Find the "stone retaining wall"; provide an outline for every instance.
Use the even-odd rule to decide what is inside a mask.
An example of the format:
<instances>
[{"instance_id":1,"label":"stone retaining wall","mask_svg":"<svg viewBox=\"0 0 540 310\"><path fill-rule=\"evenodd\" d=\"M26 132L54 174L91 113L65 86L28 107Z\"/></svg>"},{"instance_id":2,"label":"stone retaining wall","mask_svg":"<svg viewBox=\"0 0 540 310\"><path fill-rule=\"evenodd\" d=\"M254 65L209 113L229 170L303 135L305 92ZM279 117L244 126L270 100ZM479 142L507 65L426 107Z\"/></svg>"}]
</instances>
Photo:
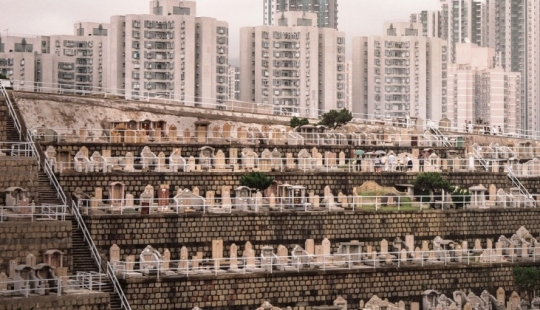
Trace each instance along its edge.
<instances>
[{"instance_id":1,"label":"stone retaining wall","mask_svg":"<svg viewBox=\"0 0 540 310\"><path fill-rule=\"evenodd\" d=\"M9 114L7 106L5 103L5 101L4 97L1 97L0 100L0 141L7 141L7 121L9 117Z\"/></svg>"},{"instance_id":2,"label":"stone retaining wall","mask_svg":"<svg viewBox=\"0 0 540 310\"><path fill-rule=\"evenodd\" d=\"M38 176L38 163L36 158L32 157L4 157L0 157L0 193L0 205L5 205L5 195L4 190L10 187L19 187L28 190L30 198L39 204L39 198L38 189L39 185Z\"/></svg>"},{"instance_id":3,"label":"stone retaining wall","mask_svg":"<svg viewBox=\"0 0 540 310\"><path fill-rule=\"evenodd\" d=\"M178 187L191 189L195 186L199 187L200 193L204 198L206 191L215 191L217 196L221 195L221 186L230 186L234 189L239 186L239 179L245 173L186 173L182 172L174 173L159 173L155 172L135 173L121 172L123 173L64 173L58 176L59 182L66 193L72 193L78 187L92 196L95 187L103 187L104 197L108 196L108 185L113 182L121 182L125 184L126 193L132 193L137 199L144 191L144 187L149 184L157 188L161 184L170 183L170 193L173 198ZM279 182L306 186L308 192L313 190L316 195L323 195L324 187L329 185L336 198L340 190L346 195L351 195L353 188L361 185L367 181L374 181L383 186L394 186L398 184L411 184L416 177L417 173L356 173L334 172L306 173L299 171L298 172L266 173ZM507 189L513 186L504 173L444 173L452 184L467 188L474 185L483 184L487 189L490 184ZM540 186L540 178L522 179L523 184L533 192Z\"/></svg>"},{"instance_id":4,"label":"stone retaining wall","mask_svg":"<svg viewBox=\"0 0 540 310\"><path fill-rule=\"evenodd\" d=\"M508 293L515 289L512 276L512 266L472 266L432 267L392 268L376 270L371 269L336 271L310 271L299 273L250 274L245 276L227 274L216 277L193 278L187 279L162 278L157 282L153 279L128 279L124 291L133 309L145 309L149 307L153 309L191 309L196 306L206 310L233 310L256 309L266 300L274 306L284 309L289 306L297 310L309 309L313 306L329 305L339 296L343 296L348 302L348 309L359 309L360 300L366 301L375 294L382 298L387 298L393 301L421 301L422 293L428 289L436 290L449 296L457 289L470 289L479 296L484 289L494 294L498 287L503 287Z\"/></svg>"},{"instance_id":5,"label":"stone retaining wall","mask_svg":"<svg viewBox=\"0 0 540 310\"><path fill-rule=\"evenodd\" d=\"M5 310L34 309L66 310L80 309L89 310L106 310L110 309L110 296L106 293L94 293L90 294L63 295L61 296L54 295L40 296L33 296L28 298L6 299L0 299L0 303Z\"/></svg>"},{"instance_id":6,"label":"stone retaining wall","mask_svg":"<svg viewBox=\"0 0 540 310\"><path fill-rule=\"evenodd\" d=\"M72 227L70 221L53 221L31 222L6 222L0 223L0 272L3 271L8 275L9 267L9 261L13 259L17 259L19 264L24 264L26 256L31 253L36 257L38 263L42 262L42 255L46 250L57 249L64 253L65 265L72 272L72 265L70 256L72 245Z\"/></svg>"},{"instance_id":7,"label":"stone retaining wall","mask_svg":"<svg viewBox=\"0 0 540 310\"><path fill-rule=\"evenodd\" d=\"M108 254L109 248L115 243L120 247L122 260L128 255L138 255L147 245L151 245L162 253L167 248L171 253L171 259L178 261L181 247L186 245L192 257L197 252L203 252L205 258L211 257L211 241L217 239L222 239L226 258L230 244L234 243L238 246L241 257L245 242L250 241L258 253L262 246L270 245L276 248L279 244L284 245L291 251L295 244L304 245L306 239L314 239L316 244L320 244L323 238L329 238L335 251L340 242L355 240L374 246L374 251L379 249L380 241L384 238L391 242L396 238L411 234L415 236L415 245L421 247L421 240L432 240L437 236L447 239L458 240L468 240L472 249L474 239L480 238L485 248L485 238L491 238L496 242L500 235L511 236L523 225L536 237L540 234L540 211L534 209L500 210L468 210L405 212L386 212L326 213L322 214L304 213L236 214L135 215L95 215L86 218L88 228L96 245L101 252Z\"/></svg>"}]
</instances>

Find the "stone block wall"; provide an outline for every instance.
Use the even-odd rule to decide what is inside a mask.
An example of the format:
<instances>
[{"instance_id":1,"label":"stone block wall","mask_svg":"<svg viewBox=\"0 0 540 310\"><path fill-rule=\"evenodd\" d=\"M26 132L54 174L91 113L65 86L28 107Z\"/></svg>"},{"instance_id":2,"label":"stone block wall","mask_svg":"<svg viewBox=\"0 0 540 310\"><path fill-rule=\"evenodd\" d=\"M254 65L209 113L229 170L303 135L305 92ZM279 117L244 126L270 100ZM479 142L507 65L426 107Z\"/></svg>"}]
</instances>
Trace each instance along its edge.
<instances>
[{"instance_id":1,"label":"stone block wall","mask_svg":"<svg viewBox=\"0 0 540 310\"><path fill-rule=\"evenodd\" d=\"M83 309L86 310L106 310L110 309L110 296L106 293L93 293L89 294L65 295L60 296L52 295L24 298L0 299L0 303L5 310L34 309L63 310Z\"/></svg>"},{"instance_id":2,"label":"stone block wall","mask_svg":"<svg viewBox=\"0 0 540 310\"><path fill-rule=\"evenodd\" d=\"M240 172L234 173L186 173L182 172L174 173L158 173L154 172L136 173L121 172L123 173L64 173L58 176L58 180L66 193L72 193L78 187L92 196L95 187L103 187L104 197L108 195L108 185L113 182L121 182L125 184L126 193L132 193L137 199L144 191L144 187L150 184L156 188L161 184L170 183L170 192L172 198L175 194L178 187L191 189L197 185L203 198L207 191L215 191L217 195L221 195L221 186L230 186L234 189L240 185L239 180L244 173ZM279 182L306 186L308 192L313 190L316 195L323 195L325 186L330 186L335 197L340 190L346 195L352 195L353 188L361 185L367 181L374 181L383 186L394 186L398 184L408 184L412 183L417 174L413 173L367 173L321 172L317 173L296 171L298 172L266 173ZM494 184L499 188L509 188L513 185L504 173L449 173L445 174L451 183L463 187L468 187L482 183L487 189L490 184ZM540 186L540 177L521 180L527 188L534 189Z\"/></svg>"},{"instance_id":3,"label":"stone block wall","mask_svg":"<svg viewBox=\"0 0 540 310\"><path fill-rule=\"evenodd\" d=\"M191 309L196 306L206 310L233 310L256 309L266 300L273 305L283 309L289 306L295 309L308 309L313 306L331 305L333 300L342 295L348 302L348 309L359 309L360 300L366 301L375 294L382 298L387 298L393 301L421 301L422 293L427 289L433 289L450 296L452 292L458 289L470 289L478 295L485 289L493 293L501 286L509 292L515 289L512 276L512 266L492 266L413 267L391 268L374 270L372 269L336 271L310 271L299 273L276 272L272 274L226 275L216 277L188 278L161 278L158 282L153 279L128 279L124 291L133 309Z\"/></svg>"},{"instance_id":4,"label":"stone block wall","mask_svg":"<svg viewBox=\"0 0 540 310\"><path fill-rule=\"evenodd\" d=\"M246 242L251 241L258 255L262 246L270 245L276 248L280 244L286 246L290 252L295 244L305 245L305 239L314 239L317 245L326 237L331 241L333 250L337 248L341 242L356 240L372 246L378 251L382 238L392 242L397 236L404 240L405 235L414 234L416 246L421 247L421 240L431 241L437 236L447 239L469 241L471 248L476 238L480 238L484 247L487 238L491 238L496 242L500 235L511 236L523 225L536 237L540 234L540 212L534 209L500 210L462 210L411 212L384 212L326 213L322 214L304 213L238 214L132 215L95 215L86 218L88 228L96 245L101 252L108 255L109 248L115 243L120 247L122 260L127 255L138 255L147 245L151 245L162 253L169 248L172 260L179 260L181 246L187 246L191 257L197 252L203 252L206 259L211 257L211 241L217 239L223 240L225 258L229 256L229 248L232 243L238 245L240 257Z\"/></svg>"},{"instance_id":5,"label":"stone block wall","mask_svg":"<svg viewBox=\"0 0 540 310\"><path fill-rule=\"evenodd\" d=\"M57 249L64 253L64 265L72 272L70 255L72 246L72 228L70 220L64 222L58 221L24 222L6 222L0 223L0 272L3 271L8 275L9 267L9 261L13 259L17 259L19 264L24 264L26 256L31 253L36 257L38 263L42 262L42 255L46 250Z\"/></svg>"},{"instance_id":6,"label":"stone block wall","mask_svg":"<svg viewBox=\"0 0 540 310\"><path fill-rule=\"evenodd\" d=\"M7 141L7 121L9 117L9 114L7 106L5 103L5 101L4 97L0 97L0 141Z\"/></svg>"},{"instance_id":7,"label":"stone block wall","mask_svg":"<svg viewBox=\"0 0 540 310\"><path fill-rule=\"evenodd\" d=\"M4 190L10 187L19 187L28 190L30 198L38 204L39 200L38 189L39 185L38 176L38 162L36 158L30 157L0 157L0 193L0 205L5 205L5 195Z\"/></svg>"}]
</instances>

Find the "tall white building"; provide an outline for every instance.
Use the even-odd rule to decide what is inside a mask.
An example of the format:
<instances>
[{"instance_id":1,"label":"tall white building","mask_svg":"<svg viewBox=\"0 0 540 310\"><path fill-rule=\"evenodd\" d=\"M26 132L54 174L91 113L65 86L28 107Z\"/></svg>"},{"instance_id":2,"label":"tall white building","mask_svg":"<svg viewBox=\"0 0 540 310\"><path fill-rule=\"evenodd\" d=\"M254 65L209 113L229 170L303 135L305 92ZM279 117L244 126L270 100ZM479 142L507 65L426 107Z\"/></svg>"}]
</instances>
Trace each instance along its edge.
<instances>
[{"instance_id":1,"label":"tall white building","mask_svg":"<svg viewBox=\"0 0 540 310\"><path fill-rule=\"evenodd\" d=\"M425 37L420 35L422 27L419 23L386 23L384 29L385 35L380 36L358 37L353 39L353 99L352 110L358 117L380 119L415 117L437 121L446 116L447 112L446 96L447 80L447 65L448 51L446 42L442 39Z\"/></svg>"},{"instance_id":2,"label":"tall white building","mask_svg":"<svg viewBox=\"0 0 540 310\"><path fill-rule=\"evenodd\" d=\"M331 28L338 29L338 7L337 0L263 0L263 25L277 25L277 21L281 18L283 12L292 11L300 11L309 12L317 14L316 26L323 28Z\"/></svg>"},{"instance_id":3,"label":"tall white building","mask_svg":"<svg viewBox=\"0 0 540 310\"><path fill-rule=\"evenodd\" d=\"M291 114L306 117L317 117L322 113L331 109L345 108L346 89L345 34L334 29L316 27L317 16L313 13L295 12L285 12L278 22L279 26L268 26L246 27L241 29L240 52L240 97L242 101L273 104L275 114Z\"/></svg>"},{"instance_id":4,"label":"tall white building","mask_svg":"<svg viewBox=\"0 0 540 310\"><path fill-rule=\"evenodd\" d=\"M456 44L456 63L450 65L448 72L448 97L447 101L449 107L447 116L450 120L453 127L461 129L469 122L473 124L486 124L499 127L506 133L515 133L517 129L521 127L520 118L515 117L521 113L521 76L519 72L506 72L497 62L494 49L485 47L479 47L474 44Z\"/></svg>"},{"instance_id":5,"label":"tall white building","mask_svg":"<svg viewBox=\"0 0 540 310\"><path fill-rule=\"evenodd\" d=\"M7 77L11 79L16 88L28 90L41 90L49 92L71 92L82 93L90 91L100 92L105 90L107 83L104 72L108 62L107 36L108 24L86 23L76 23L73 35L65 35L26 37L4 37L0 46L0 71L5 72Z\"/></svg>"},{"instance_id":6,"label":"tall white building","mask_svg":"<svg viewBox=\"0 0 540 310\"><path fill-rule=\"evenodd\" d=\"M108 74L112 87L129 99L152 97L168 98L183 101L187 105L220 105L228 99L228 24L213 18L195 16L195 1L172 1L156 0L151 2L151 14L141 15L113 16L111 20L111 40L110 44L111 66Z\"/></svg>"}]
</instances>

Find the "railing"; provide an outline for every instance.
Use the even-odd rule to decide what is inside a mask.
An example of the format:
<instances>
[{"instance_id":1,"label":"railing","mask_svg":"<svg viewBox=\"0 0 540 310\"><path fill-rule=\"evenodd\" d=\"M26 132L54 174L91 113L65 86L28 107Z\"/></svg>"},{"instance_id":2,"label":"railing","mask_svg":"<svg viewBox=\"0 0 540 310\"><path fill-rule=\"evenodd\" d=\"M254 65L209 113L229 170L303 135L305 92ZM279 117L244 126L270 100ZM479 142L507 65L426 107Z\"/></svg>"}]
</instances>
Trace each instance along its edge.
<instances>
[{"instance_id":1,"label":"railing","mask_svg":"<svg viewBox=\"0 0 540 310\"><path fill-rule=\"evenodd\" d=\"M300 157L251 157L247 158L233 157L192 157L186 158L178 156L157 157L106 157L100 156L91 158L83 157L77 157L71 162L55 162L52 167L56 173L109 173L121 171L133 173L150 172L184 172L188 173L206 172L242 172L254 170L269 172L299 171L310 172L346 172L350 173L361 172L412 172L473 171L477 168L485 168L485 166L477 165L471 166L469 160L465 158L434 159L424 158L423 165L420 165L420 161L416 158L412 158L413 166L408 165L407 157L395 157L392 163L390 159L380 157L381 164L376 164L376 159L374 155L366 155L360 160L353 158L338 158L330 157L324 158Z\"/></svg>"},{"instance_id":2,"label":"railing","mask_svg":"<svg viewBox=\"0 0 540 310\"><path fill-rule=\"evenodd\" d=\"M34 157L38 158L33 146L31 143L23 142L0 142L0 156L19 157Z\"/></svg>"},{"instance_id":3,"label":"railing","mask_svg":"<svg viewBox=\"0 0 540 310\"><path fill-rule=\"evenodd\" d=\"M135 262L115 261L113 270L125 279L134 274L159 278L165 276L183 276L187 277L212 275L218 276L224 273L231 274L245 274L255 272L277 273L282 272L313 272L314 268L321 270L348 270L402 268L410 267L415 268L427 266L476 265L475 266L511 263L536 262L540 255L531 247L522 245L514 247L499 247L487 249L479 247L454 250L441 248L436 250L405 249L398 251L387 251L382 249L379 251L338 254L307 254L304 250L302 255L281 255L271 252L264 255L248 257L236 257L216 259L203 259L199 258L179 260L147 260ZM260 251L265 252L265 248ZM140 268L135 268L136 264Z\"/></svg>"},{"instance_id":4,"label":"railing","mask_svg":"<svg viewBox=\"0 0 540 310\"><path fill-rule=\"evenodd\" d=\"M92 129L82 128L78 129L68 128L45 128L35 128L31 131L36 142L69 143L114 143L183 144L217 144L228 145L237 143L248 144L275 145L289 144L314 146L333 145L376 146L380 147L393 146L411 146L412 141L416 141L419 147L456 147L460 135L449 135L441 137L423 134L402 133L398 134L388 133L374 133L367 131L363 133L346 133L334 132L322 133L300 132L268 132L264 133L260 131L222 131L216 132L208 131L207 136L195 137L196 131L185 137L183 132L167 129L124 129L120 130L110 129Z\"/></svg>"},{"instance_id":5,"label":"railing","mask_svg":"<svg viewBox=\"0 0 540 310\"><path fill-rule=\"evenodd\" d=\"M79 272L75 275L71 276L64 276L48 279L44 278L38 279L28 279L1 281L0 283L0 287L7 287L7 289L3 290L0 298L13 297L19 298L22 296L28 298L31 294L39 291L44 294L53 293L59 296L65 293L72 293L75 291L88 294L87 290L102 292L102 288L107 284L104 281L106 274L93 273ZM34 299L37 296L32 295Z\"/></svg>"},{"instance_id":6,"label":"railing","mask_svg":"<svg viewBox=\"0 0 540 310\"><path fill-rule=\"evenodd\" d=\"M0 80L0 92L5 99L8 109L9 113L12 118L14 122L14 125L19 135L19 140L21 140L22 134L22 128L21 123L20 123L12 103L7 92L7 91L2 83L2 80Z\"/></svg>"},{"instance_id":7,"label":"railing","mask_svg":"<svg viewBox=\"0 0 540 310\"><path fill-rule=\"evenodd\" d=\"M125 296L121 287L118 281L118 279L116 273L115 273L113 268L109 262L107 262L107 275L113 284L114 288L114 291L119 295L121 303L122 309L131 310L131 308L128 301L126 296Z\"/></svg>"},{"instance_id":8,"label":"railing","mask_svg":"<svg viewBox=\"0 0 540 310\"><path fill-rule=\"evenodd\" d=\"M451 147L451 146L450 142L447 137L445 137L435 124L431 120L427 120L426 124L427 124L428 129L432 131L437 138L442 142L445 147Z\"/></svg>"},{"instance_id":9,"label":"railing","mask_svg":"<svg viewBox=\"0 0 540 310\"><path fill-rule=\"evenodd\" d=\"M422 196L413 196L389 194L383 195L363 195L351 196L343 195L324 197L315 195L307 197L302 194L298 196L266 197L250 195L248 191L243 189L236 197L205 198L189 192L182 193L173 198L148 198L134 199L130 198L106 199L80 199L77 204L83 213L102 211L94 214L103 214L110 213L124 215L170 214L189 213L196 214L217 213L224 214L236 212L264 213L269 212L337 212L342 211L353 212L374 211L378 212L395 211L407 211L416 212L429 209L438 209L443 210L459 208L487 209L491 208L512 209L525 208L530 207L523 193L501 193L490 196L483 193L474 193L470 195L453 195L449 193L442 195L438 194Z\"/></svg>"},{"instance_id":10,"label":"railing","mask_svg":"<svg viewBox=\"0 0 540 310\"><path fill-rule=\"evenodd\" d=\"M97 265L100 272L102 272L104 268L106 273L110 280L113 285L115 291L120 298L123 309L130 310L131 308L127 299L124 294L122 289L114 272L111 272L109 263L107 261L107 265L105 268L102 264L101 256L89 232L80 212L75 202L72 202L72 210L73 216L77 219L78 225L82 232L84 240L86 241L89 247L91 254Z\"/></svg>"},{"instance_id":11,"label":"railing","mask_svg":"<svg viewBox=\"0 0 540 310\"><path fill-rule=\"evenodd\" d=\"M488 171L489 168L488 167L487 161L484 159L476 148L473 148L473 152L472 153L476 161L478 161L480 164L485 170L486 171Z\"/></svg>"},{"instance_id":12,"label":"railing","mask_svg":"<svg viewBox=\"0 0 540 310\"><path fill-rule=\"evenodd\" d=\"M65 218L68 214L66 205L34 205L22 206L0 206L0 222L9 221L13 219L30 219L31 222L43 220L50 220L65 221Z\"/></svg>"},{"instance_id":13,"label":"railing","mask_svg":"<svg viewBox=\"0 0 540 310\"><path fill-rule=\"evenodd\" d=\"M511 181L514 186L519 189L520 193L525 197L526 201L531 204L533 208L536 208L536 200L529 192L516 176L509 165L506 166L507 175Z\"/></svg>"}]
</instances>

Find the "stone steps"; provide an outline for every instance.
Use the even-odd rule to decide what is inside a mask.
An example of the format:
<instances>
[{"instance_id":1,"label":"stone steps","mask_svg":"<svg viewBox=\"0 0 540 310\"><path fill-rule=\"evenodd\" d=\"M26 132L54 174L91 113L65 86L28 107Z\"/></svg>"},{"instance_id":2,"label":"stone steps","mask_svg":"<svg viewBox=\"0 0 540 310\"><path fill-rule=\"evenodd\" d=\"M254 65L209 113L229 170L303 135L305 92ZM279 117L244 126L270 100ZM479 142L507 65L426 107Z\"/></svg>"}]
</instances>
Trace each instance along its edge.
<instances>
[{"instance_id":1,"label":"stone steps","mask_svg":"<svg viewBox=\"0 0 540 310\"><path fill-rule=\"evenodd\" d=\"M93 258L92 258L90 250L87 243L84 239L82 231L79 229L77 221L73 218L71 218L72 226L72 254L73 268L74 272L78 271L87 272L99 272L99 270ZM121 304L120 299L114 291L114 287L107 278L105 281L108 284L104 287L102 287L102 291L109 293L111 304L111 310L121 310Z\"/></svg>"}]
</instances>

